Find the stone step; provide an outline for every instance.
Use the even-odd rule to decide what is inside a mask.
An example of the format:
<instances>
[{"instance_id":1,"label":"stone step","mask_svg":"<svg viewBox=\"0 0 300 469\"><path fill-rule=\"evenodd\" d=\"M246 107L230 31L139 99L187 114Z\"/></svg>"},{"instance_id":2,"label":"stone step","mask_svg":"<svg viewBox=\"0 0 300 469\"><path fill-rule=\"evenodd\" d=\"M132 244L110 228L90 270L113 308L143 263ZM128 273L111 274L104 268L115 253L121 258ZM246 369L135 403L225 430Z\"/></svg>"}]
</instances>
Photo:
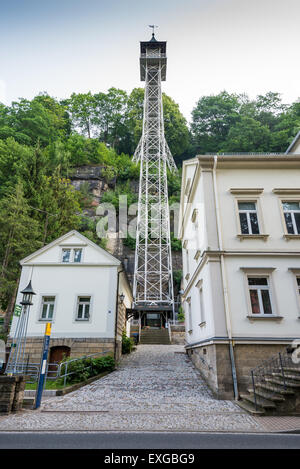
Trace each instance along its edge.
<instances>
[{"instance_id":1,"label":"stone step","mask_svg":"<svg viewBox=\"0 0 300 469\"><path fill-rule=\"evenodd\" d=\"M145 345L157 344L158 345L170 345L170 341L154 340L149 339L147 340L146 341L145 339L140 341L140 344Z\"/></svg>"},{"instance_id":2,"label":"stone step","mask_svg":"<svg viewBox=\"0 0 300 469\"><path fill-rule=\"evenodd\" d=\"M289 389L284 389L283 387L275 385L272 386L271 384L263 383L259 383L255 386L258 388L260 388L270 392L275 392L284 396L285 395L294 395L295 393L293 390Z\"/></svg>"},{"instance_id":3,"label":"stone step","mask_svg":"<svg viewBox=\"0 0 300 469\"><path fill-rule=\"evenodd\" d=\"M284 387L284 383L283 380L273 377L275 378L270 378L266 377L265 380L266 382L273 383L280 386ZM287 380L286 383L286 387L289 388L300 388L300 384L299 382L297 383Z\"/></svg>"},{"instance_id":4,"label":"stone step","mask_svg":"<svg viewBox=\"0 0 300 469\"><path fill-rule=\"evenodd\" d=\"M284 375L285 379L291 380L294 381L300 381L300 375L290 374L292 373L285 372ZM272 373L273 376L277 376L283 379L282 374L280 373Z\"/></svg>"},{"instance_id":5,"label":"stone step","mask_svg":"<svg viewBox=\"0 0 300 469\"><path fill-rule=\"evenodd\" d=\"M275 402L284 402L285 400L284 396L282 394L278 394L273 391L268 391L258 387L256 389L256 395L257 395L262 398L265 399ZM253 394L253 390L252 388L248 388L248 392L251 394Z\"/></svg>"},{"instance_id":6,"label":"stone step","mask_svg":"<svg viewBox=\"0 0 300 469\"><path fill-rule=\"evenodd\" d=\"M22 408L32 409L35 401L35 398L33 397L24 397L23 402Z\"/></svg>"},{"instance_id":7,"label":"stone step","mask_svg":"<svg viewBox=\"0 0 300 469\"><path fill-rule=\"evenodd\" d=\"M276 409L276 404L273 402L267 399L260 397L257 396L256 401L258 407L265 409L270 409L268 408ZM255 405L255 398L254 394L241 394L240 397L244 400L248 401L253 404Z\"/></svg>"},{"instance_id":8,"label":"stone step","mask_svg":"<svg viewBox=\"0 0 300 469\"><path fill-rule=\"evenodd\" d=\"M292 372L290 373L300 375L300 368L287 367L283 367L284 372Z\"/></svg>"},{"instance_id":9,"label":"stone step","mask_svg":"<svg viewBox=\"0 0 300 469\"><path fill-rule=\"evenodd\" d=\"M263 415L265 414L265 410L262 408L258 408L260 407L255 408L255 404L254 406L251 402L243 400L238 400L240 401L236 401L236 403L237 405L251 414L256 415Z\"/></svg>"}]
</instances>

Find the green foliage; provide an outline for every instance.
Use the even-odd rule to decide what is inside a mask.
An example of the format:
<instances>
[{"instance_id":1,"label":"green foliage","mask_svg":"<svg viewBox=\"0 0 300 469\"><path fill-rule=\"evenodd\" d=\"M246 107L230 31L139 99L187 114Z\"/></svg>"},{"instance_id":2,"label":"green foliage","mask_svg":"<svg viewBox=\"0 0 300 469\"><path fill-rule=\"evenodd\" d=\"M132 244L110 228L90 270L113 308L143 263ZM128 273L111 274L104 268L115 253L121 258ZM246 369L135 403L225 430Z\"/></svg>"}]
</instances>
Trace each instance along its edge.
<instances>
[{"instance_id":1,"label":"green foliage","mask_svg":"<svg viewBox=\"0 0 300 469\"><path fill-rule=\"evenodd\" d=\"M71 384L81 382L86 380L101 373L108 371L113 371L115 368L115 361L113 357L108 355L103 357L95 358L89 357L80 359L75 361L71 358L64 359L62 363L68 363L62 366L62 374L63 376L67 371L68 375L66 380L67 384ZM59 382L63 382L65 378L61 377Z\"/></svg>"},{"instance_id":2,"label":"green foliage","mask_svg":"<svg viewBox=\"0 0 300 469\"><path fill-rule=\"evenodd\" d=\"M176 287L179 291L180 289L182 277L182 270L173 270L173 281L174 287Z\"/></svg>"},{"instance_id":3,"label":"green foliage","mask_svg":"<svg viewBox=\"0 0 300 469\"><path fill-rule=\"evenodd\" d=\"M199 99L192 113L192 121L191 125L193 154L197 154L225 152L284 152L300 127L300 104L296 102L289 106L282 103L279 93L268 92L264 95L258 95L256 99L251 101L246 94L233 94L223 91L217 95L205 96Z\"/></svg>"},{"instance_id":4,"label":"green foliage","mask_svg":"<svg viewBox=\"0 0 300 469\"><path fill-rule=\"evenodd\" d=\"M185 320L185 316L183 312L179 312L177 316L177 320L180 322L184 322Z\"/></svg>"},{"instance_id":5,"label":"green foliage","mask_svg":"<svg viewBox=\"0 0 300 469\"><path fill-rule=\"evenodd\" d=\"M127 331L123 331L122 336L122 354L130 354L134 347L134 342L132 338L127 337L126 332Z\"/></svg>"},{"instance_id":6,"label":"green foliage","mask_svg":"<svg viewBox=\"0 0 300 469\"><path fill-rule=\"evenodd\" d=\"M136 239L131 237L129 234L128 234L126 238L123 238L123 244L128 247L132 250L135 250L136 244Z\"/></svg>"},{"instance_id":7,"label":"green foliage","mask_svg":"<svg viewBox=\"0 0 300 469\"><path fill-rule=\"evenodd\" d=\"M181 241L177 238L176 239L173 232L170 233L171 241L171 247L172 251L181 251L182 247Z\"/></svg>"}]
</instances>

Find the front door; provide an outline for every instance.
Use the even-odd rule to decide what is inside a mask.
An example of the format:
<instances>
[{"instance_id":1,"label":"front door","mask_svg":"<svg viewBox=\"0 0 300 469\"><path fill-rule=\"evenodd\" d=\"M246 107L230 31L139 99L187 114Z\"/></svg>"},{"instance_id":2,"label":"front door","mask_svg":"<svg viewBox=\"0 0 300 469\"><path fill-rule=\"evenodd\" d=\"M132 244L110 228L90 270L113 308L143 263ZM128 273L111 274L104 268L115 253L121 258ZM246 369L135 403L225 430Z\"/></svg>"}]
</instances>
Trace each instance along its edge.
<instances>
[{"instance_id":1,"label":"front door","mask_svg":"<svg viewBox=\"0 0 300 469\"><path fill-rule=\"evenodd\" d=\"M147 313L146 316L146 325L152 328L161 328L161 315L158 313Z\"/></svg>"}]
</instances>

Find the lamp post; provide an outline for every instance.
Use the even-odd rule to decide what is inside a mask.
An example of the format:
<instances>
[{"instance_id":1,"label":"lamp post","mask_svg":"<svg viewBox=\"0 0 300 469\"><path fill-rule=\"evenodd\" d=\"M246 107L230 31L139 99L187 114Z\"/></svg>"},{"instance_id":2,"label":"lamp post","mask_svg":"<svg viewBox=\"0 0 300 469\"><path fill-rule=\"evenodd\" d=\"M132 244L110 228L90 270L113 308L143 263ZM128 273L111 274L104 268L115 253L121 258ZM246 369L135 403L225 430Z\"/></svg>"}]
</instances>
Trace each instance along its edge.
<instances>
[{"instance_id":1,"label":"lamp post","mask_svg":"<svg viewBox=\"0 0 300 469\"><path fill-rule=\"evenodd\" d=\"M120 303L123 304L125 299L125 295L122 293L119 295Z\"/></svg>"},{"instance_id":2,"label":"lamp post","mask_svg":"<svg viewBox=\"0 0 300 469\"><path fill-rule=\"evenodd\" d=\"M36 295L32 287L30 280L27 286L24 290L20 291L23 295L22 301L19 303L23 306L19 317L15 333L11 347L10 353L6 369L6 375L13 375L22 374L26 365L24 360L25 356L25 352L27 333L28 322L30 306L33 305L32 301L33 295Z\"/></svg>"}]
</instances>

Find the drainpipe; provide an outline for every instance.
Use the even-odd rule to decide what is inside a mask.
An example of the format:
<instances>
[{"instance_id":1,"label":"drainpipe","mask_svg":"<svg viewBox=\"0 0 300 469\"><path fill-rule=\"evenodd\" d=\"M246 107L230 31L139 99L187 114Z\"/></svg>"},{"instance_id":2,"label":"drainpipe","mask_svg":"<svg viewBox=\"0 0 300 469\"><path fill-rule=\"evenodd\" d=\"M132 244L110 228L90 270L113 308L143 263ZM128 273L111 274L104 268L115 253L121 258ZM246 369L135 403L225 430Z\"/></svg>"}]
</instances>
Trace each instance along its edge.
<instances>
[{"instance_id":1,"label":"drainpipe","mask_svg":"<svg viewBox=\"0 0 300 469\"><path fill-rule=\"evenodd\" d=\"M116 341L117 336L117 332L118 314L119 296L119 292L118 294L119 288L119 277L122 272L124 272L124 268L121 269L123 270L118 271L117 276L117 284L116 299L116 303L115 322L115 328L114 347L114 357L116 361L117 343L117 339Z\"/></svg>"},{"instance_id":2,"label":"drainpipe","mask_svg":"<svg viewBox=\"0 0 300 469\"><path fill-rule=\"evenodd\" d=\"M217 228L218 236L219 248L221 252L220 259L221 257L221 268L223 288L224 299L225 309L226 325L229 342L229 346L231 366L233 381L234 390L234 394L235 400L239 399L236 370L233 341L232 336L232 329L230 312L228 294L227 280L225 264L223 250L223 244L221 228L221 224L219 206L218 196L217 189L217 180L216 176L217 160L218 158L216 154L214 157L213 174L214 193L215 201L215 205L217 221Z\"/></svg>"}]
</instances>

